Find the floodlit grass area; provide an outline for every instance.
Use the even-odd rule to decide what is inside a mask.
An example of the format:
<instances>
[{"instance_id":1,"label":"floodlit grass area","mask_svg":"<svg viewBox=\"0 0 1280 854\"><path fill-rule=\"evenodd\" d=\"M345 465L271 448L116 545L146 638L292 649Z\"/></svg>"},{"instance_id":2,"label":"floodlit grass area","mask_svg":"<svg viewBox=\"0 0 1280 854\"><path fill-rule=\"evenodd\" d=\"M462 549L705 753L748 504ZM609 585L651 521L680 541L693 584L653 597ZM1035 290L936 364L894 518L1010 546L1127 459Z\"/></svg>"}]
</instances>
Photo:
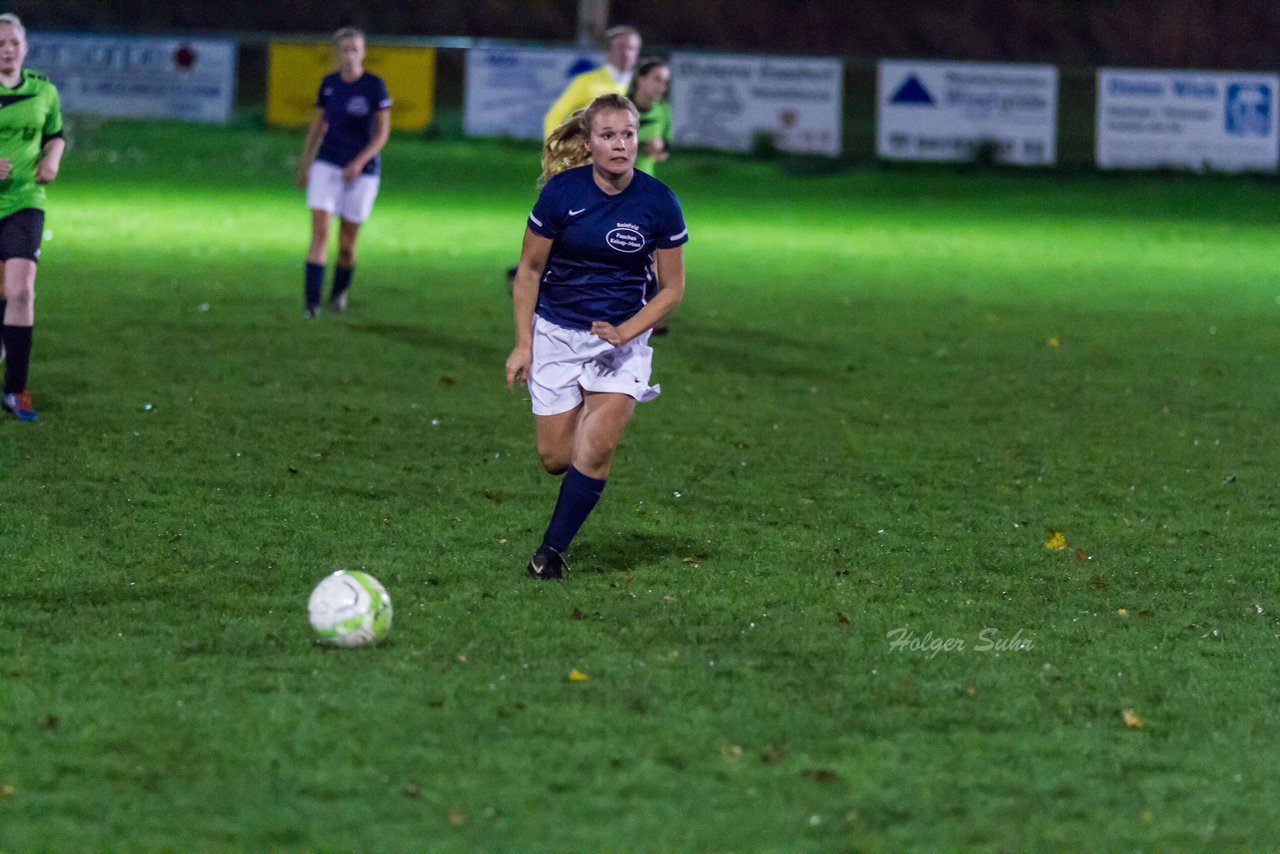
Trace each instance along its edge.
<instances>
[{"instance_id":1,"label":"floodlit grass area","mask_svg":"<svg viewBox=\"0 0 1280 854\"><path fill-rule=\"evenodd\" d=\"M0 849L652 850L1245 849L1280 839L1278 496L1280 291L1275 181L1244 178L1080 175L899 168L807 176L786 163L684 153L663 169L689 220L688 295L654 357L662 398L638 408L600 505L575 544L564 584L537 584L523 574L558 487L537 465L527 400L501 386L512 334L505 283L535 191L537 151L517 143L392 140L381 198L364 233L349 313L303 322L300 296L308 214L291 180L300 136L234 128L113 124L80 128L50 200L31 385L39 423L0 422ZM304 609L311 586L335 567L364 567L388 587L397 613L388 643L338 652L315 645Z\"/></svg>"}]
</instances>

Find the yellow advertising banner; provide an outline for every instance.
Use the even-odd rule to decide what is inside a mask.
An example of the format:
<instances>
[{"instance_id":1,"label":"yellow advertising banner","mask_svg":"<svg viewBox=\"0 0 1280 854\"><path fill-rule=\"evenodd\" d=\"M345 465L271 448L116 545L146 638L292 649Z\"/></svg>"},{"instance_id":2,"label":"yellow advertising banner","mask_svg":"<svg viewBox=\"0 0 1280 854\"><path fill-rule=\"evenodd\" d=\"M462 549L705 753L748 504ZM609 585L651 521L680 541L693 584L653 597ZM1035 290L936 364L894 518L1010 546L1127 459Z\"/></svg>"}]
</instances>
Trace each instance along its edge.
<instances>
[{"instance_id":1,"label":"yellow advertising banner","mask_svg":"<svg viewBox=\"0 0 1280 854\"><path fill-rule=\"evenodd\" d=\"M329 43L272 42L269 46L268 61L266 118L270 125L299 126L308 124L314 114L316 97L322 78L336 69L333 45ZM393 101L391 110L392 126L395 130L422 131L429 125L433 117L436 58L435 48L369 44L364 62L366 70L383 78Z\"/></svg>"}]
</instances>

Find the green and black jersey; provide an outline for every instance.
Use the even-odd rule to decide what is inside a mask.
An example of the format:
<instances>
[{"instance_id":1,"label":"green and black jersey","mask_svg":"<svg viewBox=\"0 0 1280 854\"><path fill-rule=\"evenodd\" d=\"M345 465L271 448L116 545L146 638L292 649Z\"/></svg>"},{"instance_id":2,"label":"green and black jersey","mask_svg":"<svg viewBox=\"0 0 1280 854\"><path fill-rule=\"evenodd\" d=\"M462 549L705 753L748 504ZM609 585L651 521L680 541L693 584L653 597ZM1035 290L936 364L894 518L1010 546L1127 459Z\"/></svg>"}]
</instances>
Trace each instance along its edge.
<instances>
[{"instance_id":1,"label":"green and black jersey","mask_svg":"<svg viewBox=\"0 0 1280 854\"><path fill-rule=\"evenodd\" d=\"M63 133L59 94L54 84L44 74L23 68L18 86L11 88L0 85L0 158L10 159L11 167L8 177L0 182L0 218L26 208L43 209L45 204L45 188L35 182L35 170L45 143Z\"/></svg>"}]
</instances>

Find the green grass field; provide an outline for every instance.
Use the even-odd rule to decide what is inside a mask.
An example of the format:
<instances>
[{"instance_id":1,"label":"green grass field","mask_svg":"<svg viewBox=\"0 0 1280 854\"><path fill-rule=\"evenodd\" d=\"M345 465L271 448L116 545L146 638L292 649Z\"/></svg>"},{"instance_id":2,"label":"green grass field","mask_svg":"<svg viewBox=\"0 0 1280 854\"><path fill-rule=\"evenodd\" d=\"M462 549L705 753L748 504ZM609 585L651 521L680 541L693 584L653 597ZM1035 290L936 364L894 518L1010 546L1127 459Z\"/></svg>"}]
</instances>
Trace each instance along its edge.
<instances>
[{"instance_id":1,"label":"green grass field","mask_svg":"<svg viewBox=\"0 0 1280 854\"><path fill-rule=\"evenodd\" d=\"M364 235L350 312L303 322L300 279L308 216L291 178L300 136L234 128L81 126L51 194L31 382L39 423L0 422L0 850L970 850L1269 848L1280 836L1278 493L1280 298L1274 180L1166 176L1100 176L901 168L806 176L773 162L684 153L662 175L681 195L690 228L688 294L654 360L665 393L631 422L602 502L574 545L568 582L540 585L523 575L558 486L537 465L527 400L502 388L512 327L505 283L535 191L536 150L511 143L392 140L381 199ZM378 648L336 651L315 645L304 609L310 587L335 567L363 567L385 582L397 610L391 639Z\"/></svg>"}]
</instances>

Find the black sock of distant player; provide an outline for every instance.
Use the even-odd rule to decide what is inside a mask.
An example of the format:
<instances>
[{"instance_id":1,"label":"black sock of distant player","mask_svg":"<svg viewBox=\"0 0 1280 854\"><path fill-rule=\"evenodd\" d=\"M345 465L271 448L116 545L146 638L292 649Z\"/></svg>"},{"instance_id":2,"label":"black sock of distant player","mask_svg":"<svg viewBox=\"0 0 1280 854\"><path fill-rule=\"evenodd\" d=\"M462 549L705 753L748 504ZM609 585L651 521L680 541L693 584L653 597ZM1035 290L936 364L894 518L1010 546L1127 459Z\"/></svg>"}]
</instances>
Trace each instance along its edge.
<instances>
[{"instance_id":1,"label":"black sock of distant player","mask_svg":"<svg viewBox=\"0 0 1280 854\"><path fill-rule=\"evenodd\" d=\"M0 324L3 324L4 320L4 315L6 308L7 302L4 298L0 298Z\"/></svg>"},{"instance_id":2,"label":"black sock of distant player","mask_svg":"<svg viewBox=\"0 0 1280 854\"><path fill-rule=\"evenodd\" d=\"M0 325L0 334L3 338L6 352L6 359L4 365L4 394L18 394L27 389L28 372L33 334L32 327Z\"/></svg>"},{"instance_id":3,"label":"black sock of distant player","mask_svg":"<svg viewBox=\"0 0 1280 854\"><path fill-rule=\"evenodd\" d=\"M307 262L305 276L305 302L307 308L313 308L320 304L323 288L323 282L325 271L324 265Z\"/></svg>"},{"instance_id":4,"label":"black sock of distant player","mask_svg":"<svg viewBox=\"0 0 1280 854\"><path fill-rule=\"evenodd\" d=\"M543 545L564 553L595 506L608 480L591 478L570 467L564 475L555 508L543 539Z\"/></svg>"},{"instance_id":5,"label":"black sock of distant player","mask_svg":"<svg viewBox=\"0 0 1280 854\"><path fill-rule=\"evenodd\" d=\"M350 285L354 270L354 266L350 267L335 266L335 270L332 287L331 300L346 292Z\"/></svg>"}]
</instances>

